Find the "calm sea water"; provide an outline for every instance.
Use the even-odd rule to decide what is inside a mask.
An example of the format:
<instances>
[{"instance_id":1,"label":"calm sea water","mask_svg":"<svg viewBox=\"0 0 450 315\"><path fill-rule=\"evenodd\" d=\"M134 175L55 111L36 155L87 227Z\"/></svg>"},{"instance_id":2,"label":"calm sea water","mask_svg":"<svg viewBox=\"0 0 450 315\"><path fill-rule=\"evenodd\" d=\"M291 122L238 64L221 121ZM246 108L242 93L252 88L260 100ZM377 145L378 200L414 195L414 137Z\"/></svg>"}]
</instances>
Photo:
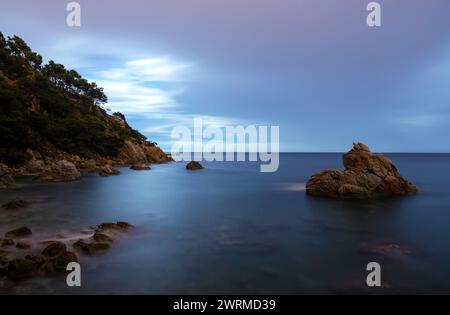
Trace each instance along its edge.
<instances>
[{"instance_id":1,"label":"calm sea water","mask_svg":"<svg viewBox=\"0 0 450 315\"><path fill-rule=\"evenodd\" d=\"M22 293L107 294L111 293L154 294L265 294L342 293L450 293L450 155L389 154L404 176L420 188L421 194L413 197L372 201L339 201L305 196L304 185L312 173L325 168L341 168L341 154L282 154L279 171L275 173L259 173L259 163L239 162L204 162L205 170L194 172L184 170L184 163L156 165L148 172L138 172L123 168L121 176L104 178L87 173L81 181L69 183L38 183L28 179L20 179L16 191L0 191L0 204L18 196L33 202L32 207L13 213L0 211L0 233L27 224L34 232L35 237L51 237L56 234L70 234L106 221L125 220L135 225L136 229L116 243L108 253L93 257L81 257L82 285L79 289L66 287L65 278L38 278L18 283L0 282L0 293ZM366 286L366 264L372 261L381 263L383 289L371 289ZM385 244L397 244L401 249L388 254L376 253L373 249Z\"/></svg>"}]
</instances>

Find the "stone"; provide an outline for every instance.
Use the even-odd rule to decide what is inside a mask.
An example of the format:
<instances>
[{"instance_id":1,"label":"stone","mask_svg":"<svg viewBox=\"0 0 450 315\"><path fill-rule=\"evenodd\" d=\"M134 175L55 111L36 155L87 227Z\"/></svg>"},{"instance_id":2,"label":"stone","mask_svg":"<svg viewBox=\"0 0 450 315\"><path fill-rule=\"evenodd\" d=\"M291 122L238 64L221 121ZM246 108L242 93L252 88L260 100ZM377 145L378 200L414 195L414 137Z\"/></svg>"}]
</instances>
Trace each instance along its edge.
<instances>
[{"instance_id":1,"label":"stone","mask_svg":"<svg viewBox=\"0 0 450 315\"><path fill-rule=\"evenodd\" d=\"M189 162L186 166L186 169L191 170L199 170L203 169L203 167L199 162L195 161L193 161Z\"/></svg>"},{"instance_id":2,"label":"stone","mask_svg":"<svg viewBox=\"0 0 450 315\"><path fill-rule=\"evenodd\" d=\"M1 240L0 245L1 247L5 247L14 246L14 242L13 240L9 238L6 238Z\"/></svg>"},{"instance_id":3,"label":"stone","mask_svg":"<svg viewBox=\"0 0 450 315\"><path fill-rule=\"evenodd\" d=\"M67 248L65 244L61 242L57 241L55 241L44 247L46 248L42 251L42 255L50 256L51 257L56 256L63 253L67 251Z\"/></svg>"},{"instance_id":4,"label":"stone","mask_svg":"<svg viewBox=\"0 0 450 315\"><path fill-rule=\"evenodd\" d=\"M99 175L102 176L107 177L105 176L119 175L120 173L120 171L112 167L111 165L107 164L99 168Z\"/></svg>"},{"instance_id":5,"label":"stone","mask_svg":"<svg viewBox=\"0 0 450 315\"><path fill-rule=\"evenodd\" d=\"M369 147L361 143L354 143L353 147L350 151L343 155L342 159L345 170L324 170L312 175L306 185L306 194L313 196L319 196L337 198L360 199L394 196L404 196L417 194L418 190L414 185L402 177L394 164L382 154L375 154L370 151Z\"/></svg>"},{"instance_id":6,"label":"stone","mask_svg":"<svg viewBox=\"0 0 450 315\"><path fill-rule=\"evenodd\" d=\"M21 249L27 249L31 248L31 244L28 242L23 241L19 241L18 243L17 241L16 248Z\"/></svg>"},{"instance_id":7,"label":"stone","mask_svg":"<svg viewBox=\"0 0 450 315\"><path fill-rule=\"evenodd\" d=\"M59 182L64 182L75 181L81 179L81 174L73 163L65 160L61 160L56 163L52 165L49 169L47 169L38 176L38 179L42 181Z\"/></svg>"},{"instance_id":8,"label":"stone","mask_svg":"<svg viewBox=\"0 0 450 315\"><path fill-rule=\"evenodd\" d=\"M10 231L5 234L5 237L14 239L15 238L24 238L29 236L32 235L32 232L28 227L24 226Z\"/></svg>"},{"instance_id":9,"label":"stone","mask_svg":"<svg viewBox=\"0 0 450 315\"><path fill-rule=\"evenodd\" d=\"M151 170L151 167L149 165L145 164L133 164L130 168L130 169L139 171L144 170Z\"/></svg>"},{"instance_id":10,"label":"stone","mask_svg":"<svg viewBox=\"0 0 450 315\"><path fill-rule=\"evenodd\" d=\"M10 174L10 171L7 165L0 163L0 189L14 189L15 187L15 182L13 178Z\"/></svg>"},{"instance_id":11,"label":"stone","mask_svg":"<svg viewBox=\"0 0 450 315\"><path fill-rule=\"evenodd\" d=\"M94 232L93 239L97 242L101 242L105 243L112 242L114 241L107 235L103 233L97 232L95 234Z\"/></svg>"},{"instance_id":12,"label":"stone","mask_svg":"<svg viewBox=\"0 0 450 315\"><path fill-rule=\"evenodd\" d=\"M37 275L39 270L39 265L35 260L27 258L23 258L25 259L16 259L9 262L8 267L8 277L14 280L19 280Z\"/></svg>"},{"instance_id":13,"label":"stone","mask_svg":"<svg viewBox=\"0 0 450 315\"><path fill-rule=\"evenodd\" d=\"M103 253L110 249L110 245L108 243L94 242L89 242L89 243L82 239L80 239L73 244L73 247L78 250L85 254L90 255L94 255Z\"/></svg>"},{"instance_id":14,"label":"stone","mask_svg":"<svg viewBox=\"0 0 450 315\"><path fill-rule=\"evenodd\" d=\"M7 210L14 210L27 207L31 205L31 203L25 200L21 199L15 199L2 205L1 207Z\"/></svg>"}]
</instances>

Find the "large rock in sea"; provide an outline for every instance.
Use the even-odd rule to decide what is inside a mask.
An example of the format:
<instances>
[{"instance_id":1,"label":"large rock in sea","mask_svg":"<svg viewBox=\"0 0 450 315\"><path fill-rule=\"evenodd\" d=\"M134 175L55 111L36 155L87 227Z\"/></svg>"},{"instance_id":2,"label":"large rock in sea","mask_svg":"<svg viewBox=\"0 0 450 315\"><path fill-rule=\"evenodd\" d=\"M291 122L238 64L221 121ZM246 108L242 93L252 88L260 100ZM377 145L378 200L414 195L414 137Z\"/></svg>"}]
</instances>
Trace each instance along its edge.
<instances>
[{"instance_id":1,"label":"large rock in sea","mask_svg":"<svg viewBox=\"0 0 450 315\"><path fill-rule=\"evenodd\" d=\"M186 169L189 170L199 170L203 169L203 167L199 162L195 161L193 161L189 162L186 166Z\"/></svg>"},{"instance_id":2,"label":"large rock in sea","mask_svg":"<svg viewBox=\"0 0 450 315\"><path fill-rule=\"evenodd\" d=\"M5 165L0 163L0 189L11 189L15 188L15 182L10 173L8 166Z\"/></svg>"},{"instance_id":3,"label":"large rock in sea","mask_svg":"<svg viewBox=\"0 0 450 315\"><path fill-rule=\"evenodd\" d=\"M69 181L73 181L81 179L81 174L73 163L65 160L60 160L49 168L39 175L38 179L42 181L64 182Z\"/></svg>"},{"instance_id":4,"label":"large rock in sea","mask_svg":"<svg viewBox=\"0 0 450 315\"><path fill-rule=\"evenodd\" d=\"M381 154L373 154L368 147L361 143L354 143L352 149L342 156L345 171L335 170L324 170L312 175L306 185L306 194L314 196L320 196L338 198L353 198L360 199L393 196L403 196L416 194L418 190L413 184L403 178L393 163L387 158Z\"/></svg>"}]
</instances>

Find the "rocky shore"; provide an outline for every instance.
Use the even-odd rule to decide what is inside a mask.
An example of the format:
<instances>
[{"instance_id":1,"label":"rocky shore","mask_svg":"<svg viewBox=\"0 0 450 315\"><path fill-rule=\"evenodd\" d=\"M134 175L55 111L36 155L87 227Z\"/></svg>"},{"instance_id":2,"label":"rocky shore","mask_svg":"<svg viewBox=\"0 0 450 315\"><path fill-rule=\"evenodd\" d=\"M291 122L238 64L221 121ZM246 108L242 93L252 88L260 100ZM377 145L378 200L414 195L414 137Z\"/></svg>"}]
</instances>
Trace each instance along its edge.
<instances>
[{"instance_id":1,"label":"rocky shore","mask_svg":"<svg viewBox=\"0 0 450 315\"><path fill-rule=\"evenodd\" d=\"M126 222L121 222L113 223L107 222L86 230L82 231L71 237L64 237L60 235L52 239L46 240L32 240L33 233L30 228L25 226L6 232L4 238L0 238L0 278L5 277L10 280L17 281L37 276L54 275L65 274L67 264L71 262L78 262L79 255L85 255L89 256L103 253L109 250L114 242L118 240L123 233L130 231L135 227Z\"/></svg>"},{"instance_id":2,"label":"rocky shore","mask_svg":"<svg viewBox=\"0 0 450 315\"><path fill-rule=\"evenodd\" d=\"M306 185L306 194L314 196L319 196L337 198L348 198L361 199L394 196L404 196L417 194L418 190L414 185L402 177L394 164L382 154L373 154L368 147L361 143L354 143L353 147L350 151L343 155L342 159L345 170L324 170L312 175Z\"/></svg>"},{"instance_id":3,"label":"rocky shore","mask_svg":"<svg viewBox=\"0 0 450 315\"><path fill-rule=\"evenodd\" d=\"M24 165L12 167L0 163L0 189L11 189L15 188L15 184L14 177L21 176L31 176L39 181L48 182L66 182L80 180L82 175L81 171L86 171L92 173L97 173L101 176L106 176L119 175L121 172L114 168L116 166L130 166L130 169L137 170L151 170L150 164L156 164L167 163L173 161L170 155L163 152L160 148L146 144L137 144L127 140L119 155L115 158L106 159L101 157L91 158L82 158L77 155L72 155L62 152L57 152L45 157L38 152L30 149L27 150L28 160Z\"/></svg>"}]
</instances>

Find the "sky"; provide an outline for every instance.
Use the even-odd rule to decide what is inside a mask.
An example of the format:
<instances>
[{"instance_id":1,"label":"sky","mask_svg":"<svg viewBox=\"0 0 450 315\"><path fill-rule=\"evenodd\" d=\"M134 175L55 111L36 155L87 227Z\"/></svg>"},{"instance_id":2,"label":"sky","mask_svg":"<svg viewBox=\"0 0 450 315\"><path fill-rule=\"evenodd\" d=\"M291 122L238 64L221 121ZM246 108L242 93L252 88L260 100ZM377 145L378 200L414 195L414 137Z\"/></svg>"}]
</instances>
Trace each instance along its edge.
<instances>
[{"instance_id":1,"label":"sky","mask_svg":"<svg viewBox=\"0 0 450 315\"><path fill-rule=\"evenodd\" d=\"M126 114L129 123L168 151L174 140L170 137L173 127L182 125L191 126L194 118L201 117L206 125L275 125L280 127L280 151L311 152L346 152L354 141L362 141L378 152L450 152L450 4L448 0L381 0L381 28L369 28L366 23L368 0L96 0L77 0L81 7L81 27L68 27L66 23L66 0L16 0L2 3L0 13L0 31L7 35L18 35L47 60L53 60L75 70L104 88L109 100L105 107Z\"/></svg>"}]
</instances>

